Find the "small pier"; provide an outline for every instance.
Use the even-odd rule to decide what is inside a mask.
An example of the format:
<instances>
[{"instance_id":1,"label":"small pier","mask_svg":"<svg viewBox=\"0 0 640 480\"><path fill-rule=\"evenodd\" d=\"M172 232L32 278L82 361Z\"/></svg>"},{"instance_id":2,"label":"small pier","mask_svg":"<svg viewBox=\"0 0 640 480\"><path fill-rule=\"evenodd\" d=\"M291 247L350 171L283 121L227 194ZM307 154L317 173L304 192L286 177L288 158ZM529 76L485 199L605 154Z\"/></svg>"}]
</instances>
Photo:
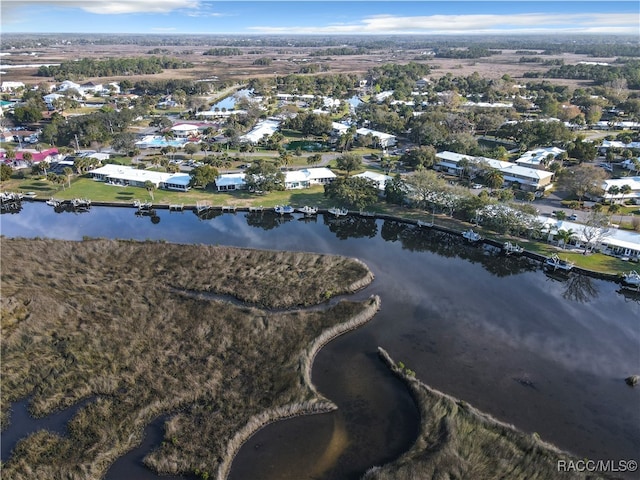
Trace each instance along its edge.
<instances>
[{"instance_id":1,"label":"small pier","mask_svg":"<svg viewBox=\"0 0 640 480\"><path fill-rule=\"evenodd\" d=\"M236 206L222 206L221 209L224 212L235 212L236 210Z\"/></svg>"},{"instance_id":2,"label":"small pier","mask_svg":"<svg viewBox=\"0 0 640 480\"><path fill-rule=\"evenodd\" d=\"M263 206L250 206L248 209L249 212L263 212L264 208Z\"/></svg>"},{"instance_id":3,"label":"small pier","mask_svg":"<svg viewBox=\"0 0 640 480\"><path fill-rule=\"evenodd\" d=\"M184 204L170 204L169 207L169 211L180 211L180 212L184 210Z\"/></svg>"},{"instance_id":4,"label":"small pier","mask_svg":"<svg viewBox=\"0 0 640 480\"><path fill-rule=\"evenodd\" d=\"M3 192L0 195L0 210L3 212L17 212L21 210L22 206L21 202L22 202L23 195L21 193Z\"/></svg>"},{"instance_id":5,"label":"small pier","mask_svg":"<svg viewBox=\"0 0 640 480\"><path fill-rule=\"evenodd\" d=\"M212 209L211 203L208 201L197 201L196 204L196 212L198 215L203 214L207 212Z\"/></svg>"}]
</instances>

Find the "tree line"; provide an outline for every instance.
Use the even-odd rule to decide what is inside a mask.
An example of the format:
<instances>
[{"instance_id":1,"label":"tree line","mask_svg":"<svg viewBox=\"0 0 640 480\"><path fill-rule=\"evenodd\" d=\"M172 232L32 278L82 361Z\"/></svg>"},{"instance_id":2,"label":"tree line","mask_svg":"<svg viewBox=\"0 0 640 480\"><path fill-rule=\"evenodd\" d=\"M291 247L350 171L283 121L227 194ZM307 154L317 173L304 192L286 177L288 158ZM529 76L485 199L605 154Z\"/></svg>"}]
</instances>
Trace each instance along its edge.
<instances>
[{"instance_id":1,"label":"tree line","mask_svg":"<svg viewBox=\"0 0 640 480\"><path fill-rule=\"evenodd\" d=\"M161 73L165 69L173 69L192 68L192 64L176 58L151 56L152 57L112 58L101 60L97 60L90 58L83 58L78 61L66 61L57 66L40 66L36 74L37 76L52 77L57 81L68 79L79 79L87 77L104 77L122 75L130 75L153 74Z\"/></svg>"}]
</instances>

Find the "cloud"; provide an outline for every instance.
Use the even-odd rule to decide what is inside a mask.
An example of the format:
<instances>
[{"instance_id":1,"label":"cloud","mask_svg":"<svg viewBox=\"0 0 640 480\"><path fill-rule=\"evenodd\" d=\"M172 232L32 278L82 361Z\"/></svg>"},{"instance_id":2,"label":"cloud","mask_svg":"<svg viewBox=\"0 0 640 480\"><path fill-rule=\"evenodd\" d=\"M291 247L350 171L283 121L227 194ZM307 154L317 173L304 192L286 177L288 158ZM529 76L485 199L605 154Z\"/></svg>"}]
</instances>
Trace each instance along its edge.
<instances>
[{"instance_id":1,"label":"cloud","mask_svg":"<svg viewBox=\"0 0 640 480\"><path fill-rule=\"evenodd\" d=\"M454 15L411 16L377 15L366 17L359 22L339 23L323 26L288 26L284 27L262 26L248 27L256 33L275 34L287 33L308 34L457 34L506 33L602 33L637 34L638 29L637 20L633 15L604 13L588 14L565 14L527 13L523 14Z\"/></svg>"},{"instance_id":2,"label":"cloud","mask_svg":"<svg viewBox=\"0 0 640 480\"><path fill-rule=\"evenodd\" d=\"M63 8L73 8L80 9L93 14L119 14L142 13L167 13L179 9L189 9L196 8L200 5L200 0L109 0L105 1L87 0L2 0L3 14L10 14L18 8L38 5Z\"/></svg>"}]
</instances>

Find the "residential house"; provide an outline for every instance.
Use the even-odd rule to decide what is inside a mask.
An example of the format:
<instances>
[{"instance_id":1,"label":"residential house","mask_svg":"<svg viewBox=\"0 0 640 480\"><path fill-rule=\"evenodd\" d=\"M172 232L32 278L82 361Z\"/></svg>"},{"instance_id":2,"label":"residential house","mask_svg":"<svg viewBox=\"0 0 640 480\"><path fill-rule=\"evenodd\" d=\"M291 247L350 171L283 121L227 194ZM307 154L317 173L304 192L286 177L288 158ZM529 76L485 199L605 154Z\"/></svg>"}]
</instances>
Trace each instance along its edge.
<instances>
[{"instance_id":1,"label":"residential house","mask_svg":"<svg viewBox=\"0 0 640 480\"><path fill-rule=\"evenodd\" d=\"M533 191L544 190L550 188L552 184L553 173L545 171L521 166L511 162L506 162L484 157L475 157L447 151L436 153L439 162L433 168L439 171L443 171L455 175L461 175L463 169L460 165L461 159L467 159L471 164L472 169L478 164L483 163L490 167L498 170L503 174L505 184L518 183L521 189L527 191Z\"/></svg>"},{"instance_id":2,"label":"residential house","mask_svg":"<svg viewBox=\"0 0 640 480\"><path fill-rule=\"evenodd\" d=\"M266 136L269 137L278 130L280 124L280 120L271 119L267 119L257 123L255 127L251 131L244 135L240 136L240 141L245 142L256 144Z\"/></svg>"},{"instance_id":3,"label":"residential house","mask_svg":"<svg viewBox=\"0 0 640 480\"><path fill-rule=\"evenodd\" d=\"M391 176L371 171L366 171L359 174L354 175L354 177L359 177L366 178L374 182L381 194L384 193L387 181L392 179Z\"/></svg>"},{"instance_id":4,"label":"residential house","mask_svg":"<svg viewBox=\"0 0 640 480\"><path fill-rule=\"evenodd\" d=\"M190 183L191 179L190 175L183 173L170 173L142 170L132 167L112 164L108 164L88 172L94 180L116 185L140 187L145 187L145 183L148 181L152 182L157 188L179 191L188 191L190 188Z\"/></svg>"},{"instance_id":5,"label":"residential house","mask_svg":"<svg viewBox=\"0 0 640 480\"><path fill-rule=\"evenodd\" d=\"M2 81L0 85L0 91L5 92L14 92L20 89L24 89L26 85L22 82L12 81Z\"/></svg>"},{"instance_id":6,"label":"residential house","mask_svg":"<svg viewBox=\"0 0 640 480\"><path fill-rule=\"evenodd\" d=\"M355 131L357 135L366 135L371 134L380 147L384 149L396 145L397 141L396 137L393 135L373 130L366 128L359 128Z\"/></svg>"},{"instance_id":7,"label":"residential house","mask_svg":"<svg viewBox=\"0 0 640 480\"><path fill-rule=\"evenodd\" d=\"M289 171L285 172L285 189L296 189L307 188L311 186L320 184L323 185L330 183L337 177L329 168L323 167L319 167L317 168L307 168L299 170Z\"/></svg>"},{"instance_id":8,"label":"residential house","mask_svg":"<svg viewBox=\"0 0 640 480\"><path fill-rule=\"evenodd\" d=\"M525 152L521 157L517 159L515 163L521 166L531 168L545 170L545 168L556 159L558 155L565 152L565 150L555 147L546 147L532 150ZM553 160L549 161L548 159L551 154Z\"/></svg>"},{"instance_id":9,"label":"residential house","mask_svg":"<svg viewBox=\"0 0 640 480\"><path fill-rule=\"evenodd\" d=\"M604 192L603 197L604 200L609 202L620 203L629 200L633 200L636 204L640 204L640 176L635 176L631 177L626 177L615 179L606 179L601 186ZM619 189L625 185L628 185L632 191L624 194L620 192L614 195L608 192L613 185Z\"/></svg>"}]
</instances>

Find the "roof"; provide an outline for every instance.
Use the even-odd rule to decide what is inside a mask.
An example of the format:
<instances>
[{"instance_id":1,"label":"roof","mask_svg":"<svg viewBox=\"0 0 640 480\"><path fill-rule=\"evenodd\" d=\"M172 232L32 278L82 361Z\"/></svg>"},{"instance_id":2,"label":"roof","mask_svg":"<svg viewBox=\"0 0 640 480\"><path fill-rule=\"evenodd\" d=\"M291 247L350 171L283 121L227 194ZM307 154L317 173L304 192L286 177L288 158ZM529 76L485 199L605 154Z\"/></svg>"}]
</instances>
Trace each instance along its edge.
<instances>
[{"instance_id":1,"label":"roof","mask_svg":"<svg viewBox=\"0 0 640 480\"><path fill-rule=\"evenodd\" d=\"M378 189L384 190L386 185L387 180L391 180L392 178L391 176L375 172L370 171L366 171L359 174L353 175L356 177L361 177L369 179L377 183Z\"/></svg>"},{"instance_id":2,"label":"roof","mask_svg":"<svg viewBox=\"0 0 640 480\"><path fill-rule=\"evenodd\" d=\"M188 124L177 124L173 126L172 125L171 130L176 131L191 131L198 130L198 125Z\"/></svg>"},{"instance_id":3,"label":"roof","mask_svg":"<svg viewBox=\"0 0 640 480\"><path fill-rule=\"evenodd\" d=\"M150 181L157 186L161 183L169 183L183 185L188 185L192 179L188 174L180 173L172 173L158 172L146 170L141 170L133 167L111 164L89 171L90 174L95 174L104 175L110 178L137 182L142 183Z\"/></svg>"},{"instance_id":4,"label":"roof","mask_svg":"<svg viewBox=\"0 0 640 480\"><path fill-rule=\"evenodd\" d=\"M553 155L554 158L566 151L557 147L547 147L528 151L524 153L521 157L516 160L516 163L532 164L537 165L549 155Z\"/></svg>"},{"instance_id":5,"label":"roof","mask_svg":"<svg viewBox=\"0 0 640 480\"><path fill-rule=\"evenodd\" d=\"M317 168L308 168L299 170L289 171L285 172L285 183L299 182L306 181L311 181L319 179L330 178L336 178L336 174L329 169L325 167L319 167Z\"/></svg>"},{"instance_id":6,"label":"roof","mask_svg":"<svg viewBox=\"0 0 640 480\"><path fill-rule=\"evenodd\" d=\"M392 139L396 137L393 135L382 132L377 131L366 128L358 128L355 132L359 135L365 135L370 134L381 139Z\"/></svg>"},{"instance_id":7,"label":"roof","mask_svg":"<svg viewBox=\"0 0 640 480\"><path fill-rule=\"evenodd\" d=\"M616 228L608 228L606 235L602 238L601 243L613 246L635 250L640 250L640 234L626 230L620 230ZM551 232L562 230L568 231L571 230L575 232L575 237L583 241L587 241L582 234L585 225L562 220L557 220L542 216L537 217L544 225L552 225Z\"/></svg>"},{"instance_id":8,"label":"roof","mask_svg":"<svg viewBox=\"0 0 640 480\"><path fill-rule=\"evenodd\" d=\"M245 184L245 173L231 173L229 174L225 174L219 175L216 179L215 183L217 187L224 186L229 186L233 185L237 186Z\"/></svg>"},{"instance_id":9,"label":"roof","mask_svg":"<svg viewBox=\"0 0 640 480\"><path fill-rule=\"evenodd\" d=\"M262 139L264 135L271 135L276 132L280 124L280 122L276 120L265 120L258 123L251 131L246 134L241 136L241 139L244 140L255 143Z\"/></svg>"},{"instance_id":10,"label":"roof","mask_svg":"<svg viewBox=\"0 0 640 480\"><path fill-rule=\"evenodd\" d=\"M468 155L459 154L454 152L446 151L436 153L436 157L442 160L456 163L465 158L472 162L477 162L484 161L492 168L500 170L504 175L513 177L514 178L531 178L540 180L549 178L553 176L553 172L549 172L541 170L525 167L509 162L502 161L485 157L476 157Z\"/></svg>"}]
</instances>

